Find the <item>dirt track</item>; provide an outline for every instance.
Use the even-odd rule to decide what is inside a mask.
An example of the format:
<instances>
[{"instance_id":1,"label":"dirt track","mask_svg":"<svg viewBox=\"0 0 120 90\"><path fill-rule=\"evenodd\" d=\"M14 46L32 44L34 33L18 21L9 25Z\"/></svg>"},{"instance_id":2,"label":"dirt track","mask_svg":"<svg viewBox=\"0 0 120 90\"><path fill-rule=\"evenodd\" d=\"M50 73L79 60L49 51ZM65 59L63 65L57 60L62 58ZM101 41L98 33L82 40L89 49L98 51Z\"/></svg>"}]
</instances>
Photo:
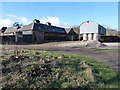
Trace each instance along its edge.
<instances>
[{"instance_id":1,"label":"dirt track","mask_svg":"<svg viewBox=\"0 0 120 90\"><path fill-rule=\"evenodd\" d=\"M31 49L39 49L53 51L59 51L69 53L77 54L89 57L91 57L104 62L104 63L112 68L116 71L120 73L120 71L118 71L119 66L118 59L118 49L114 48L116 49L111 48L113 49L93 49L82 47L78 48L68 47L60 47L61 42L57 43L59 42L55 43L56 42L52 43L48 43L39 45L19 45L16 47ZM7 49L13 49L17 46L15 45L5 45L3 46L2 47L2 48ZM57 46L58 45L60 46Z\"/></svg>"}]
</instances>

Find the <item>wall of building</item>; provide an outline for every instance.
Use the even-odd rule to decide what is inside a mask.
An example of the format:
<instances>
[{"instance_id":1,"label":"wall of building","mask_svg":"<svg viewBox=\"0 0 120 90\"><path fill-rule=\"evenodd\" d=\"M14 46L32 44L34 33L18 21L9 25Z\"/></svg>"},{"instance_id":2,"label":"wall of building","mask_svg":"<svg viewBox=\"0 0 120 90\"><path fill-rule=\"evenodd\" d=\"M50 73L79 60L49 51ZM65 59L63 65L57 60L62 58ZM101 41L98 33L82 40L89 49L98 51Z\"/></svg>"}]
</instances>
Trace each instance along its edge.
<instances>
[{"instance_id":1,"label":"wall of building","mask_svg":"<svg viewBox=\"0 0 120 90\"><path fill-rule=\"evenodd\" d=\"M23 37L22 32L16 32L15 39L15 43L18 44L22 44L23 42Z\"/></svg>"},{"instance_id":2,"label":"wall of building","mask_svg":"<svg viewBox=\"0 0 120 90\"><path fill-rule=\"evenodd\" d=\"M80 27L75 27L77 28L71 28L69 32L67 33L68 35L68 40L73 41L79 40L79 34L80 30L77 29Z\"/></svg>"},{"instance_id":3,"label":"wall of building","mask_svg":"<svg viewBox=\"0 0 120 90\"><path fill-rule=\"evenodd\" d=\"M56 33L57 34L53 33L46 33L48 32L44 33L44 39L46 40L50 40L51 41L56 40L54 41L59 40L63 41L67 40L67 38L66 34L62 34Z\"/></svg>"},{"instance_id":4,"label":"wall of building","mask_svg":"<svg viewBox=\"0 0 120 90\"><path fill-rule=\"evenodd\" d=\"M102 36L106 35L106 30L103 26L99 25L98 28L98 34L100 34Z\"/></svg>"},{"instance_id":5,"label":"wall of building","mask_svg":"<svg viewBox=\"0 0 120 90\"><path fill-rule=\"evenodd\" d=\"M23 39L23 44L29 44L33 43L33 37L32 30L28 30L26 31L22 31Z\"/></svg>"},{"instance_id":6,"label":"wall of building","mask_svg":"<svg viewBox=\"0 0 120 90\"><path fill-rule=\"evenodd\" d=\"M35 34L33 34L34 36L33 35L34 39L33 38L34 41L32 42L39 43L43 42L44 38L44 32L39 30L35 30Z\"/></svg>"},{"instance_id":7,"label":"wall of building","mask_svg":"<svg viewBox=\"0 0 120 90\"><path fill-rule=\"evenodd\" d=\"M29 35L23 35L23 44L32 44L33 43L32 38L32 34L27 34Z\"/></svg>"},{"instance_id":8,"label":"wall of building","mask_svg":"<svg viewBox=\"0 0 120 90\"><path fill-rule=\"evenodd\" d=\"M2 36L1 38L2 42L0 43L5 44L15 44L15 36L13 35L8 35L6 36Z\"/></svg>"},{"instance_id":9,"label":"wall of building","mask_svg":"<svg viewBox=\"0 0 120 90\"><path fill-rule=\"evenodd\" d=\"M102 36L101 38L101 42L120 42L120 37L118 36Z\"/></svg>"}]
</instances>

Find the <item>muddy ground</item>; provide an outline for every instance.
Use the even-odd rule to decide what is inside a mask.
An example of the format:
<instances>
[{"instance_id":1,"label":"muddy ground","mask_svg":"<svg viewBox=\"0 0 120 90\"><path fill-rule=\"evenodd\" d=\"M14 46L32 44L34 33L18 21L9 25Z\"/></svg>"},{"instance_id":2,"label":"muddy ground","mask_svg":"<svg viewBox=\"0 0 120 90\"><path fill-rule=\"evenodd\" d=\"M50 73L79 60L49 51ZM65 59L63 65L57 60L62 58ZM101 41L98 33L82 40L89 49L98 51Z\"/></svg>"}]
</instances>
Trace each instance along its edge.
<instances>
[{"instance_id":1,"label":"muddy ground","mask_svg":"<svg viewBox=\"0 0 120 90\"><path fill-rule=\"evenodd\" d=\"M15 49L16 47L20 48L35 49L45 50L54 51L58 51L68 53L70 53L82 55L88 57L94 58L100 61L101 61L112 68L119 73L120 73L120 71L118 70L120 66L120 64L118 62L119 60L118 55L119 57L118 52L118 46L110 46L95 48L87 48L76 44L80 42L52 42L53 43L48 43L36 45L2 45L1 49L4 50L1 52L4 52L9 49ZM67 46L62 44L66 44L67 43Z\"/></svg>"}]
</instances>

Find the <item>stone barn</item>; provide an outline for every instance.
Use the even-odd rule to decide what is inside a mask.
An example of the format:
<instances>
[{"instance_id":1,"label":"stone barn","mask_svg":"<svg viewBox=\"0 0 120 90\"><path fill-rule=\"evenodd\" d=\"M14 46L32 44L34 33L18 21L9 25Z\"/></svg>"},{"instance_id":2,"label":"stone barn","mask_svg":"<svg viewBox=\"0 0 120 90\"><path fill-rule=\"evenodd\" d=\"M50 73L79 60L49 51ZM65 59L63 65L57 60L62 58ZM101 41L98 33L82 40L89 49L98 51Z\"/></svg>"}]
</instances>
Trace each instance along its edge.
<instances>
[{"instance_id":1,"label":"stone barn","mask_svg":"<svg viewBox=\"0 0 120 90\"><path fill-rule=\"evenodd\" d=\"M75 26L71 28L67 28L65 29L67 33L67 40L74 41L80 40L79 39L79 35L80 31L79 26Z\"/></svg>"},{"instance_id":2,"label":"stone barn","mask_svg":"<svg viewBox=\"0 0 120 90\"><path fill-rule=\"evenodd\" d=\"M80 26L80 35L81 35L83 40L101 40L101 36L105 36L106 34L106 29L104 27L97 23L90 21L85 21L87 22L83 22Z\"/></svg>"},{"instance_id":3,"label":"stone barn","mask_svg":"<svg viewBox=\"0 0 120 90\"><path fill-rule=\"evenodd\" d=\"M15 32L17 28L13 26L14 27L7 27L9 28L5 27L2 27L1 32L1 38L2 42L0 43L5 44L14 44L15 42Z\"/></svg>"},{"instance_id":4,"label":"stone barn","mask_svg":"<svg viewBox=\"0 0 120 90\"><path fill-rule=\"evenodd\" d=\"M76 35L76 34L72 29L67 31L65 28L58 27L56 26L52 26L50 22L48 22L45 24L40 23L40 21L38 20L34 20L33 22L29 24L22 27L16 31L16 40L18 43L29 44L36 43L36 44L45 42L54 41L63 41L70 40L74 40L76 39L71 39L72 35Z\"/></svg>"}]
</instances>

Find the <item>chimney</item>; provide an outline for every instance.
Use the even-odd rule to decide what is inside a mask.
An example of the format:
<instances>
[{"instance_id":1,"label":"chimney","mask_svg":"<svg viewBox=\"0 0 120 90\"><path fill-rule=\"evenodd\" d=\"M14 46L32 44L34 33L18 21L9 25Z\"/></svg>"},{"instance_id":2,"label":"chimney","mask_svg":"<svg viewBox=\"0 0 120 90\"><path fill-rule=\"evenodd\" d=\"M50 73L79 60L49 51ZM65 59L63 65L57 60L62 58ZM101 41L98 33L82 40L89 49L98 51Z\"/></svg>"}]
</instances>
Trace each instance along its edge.
<instances>
[{"instance_id":1,"label":"chimney","mask_svg":"<svg viewBox=\"0 0 120 90\"><path fill-rule=\"evenodd\" d=\"M47 25L51 26L51 23L50 22L46 22Z\"/></svg>"}]
</instances>

